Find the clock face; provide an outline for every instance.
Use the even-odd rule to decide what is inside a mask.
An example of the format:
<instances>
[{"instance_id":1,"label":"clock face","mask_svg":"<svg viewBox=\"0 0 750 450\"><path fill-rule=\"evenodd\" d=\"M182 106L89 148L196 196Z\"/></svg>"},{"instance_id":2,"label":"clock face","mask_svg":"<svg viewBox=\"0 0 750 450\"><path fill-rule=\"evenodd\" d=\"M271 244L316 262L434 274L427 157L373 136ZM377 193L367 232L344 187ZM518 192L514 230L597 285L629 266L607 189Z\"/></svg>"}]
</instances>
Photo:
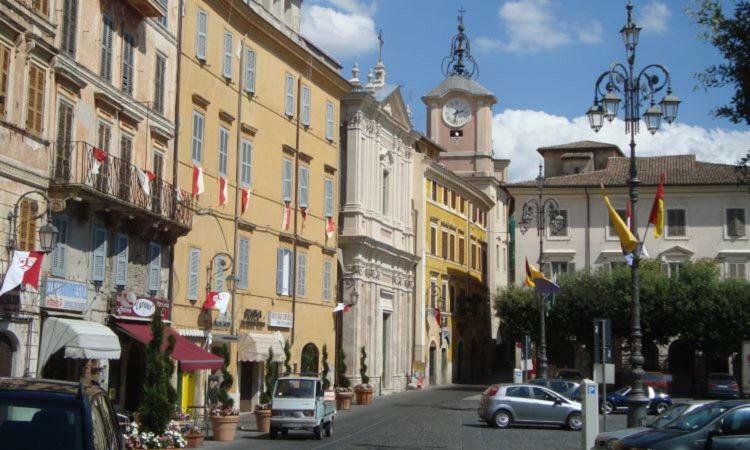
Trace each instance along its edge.
<instances>
[{"instance_id":1,"label":"clock face","mask_svg":"<svg viewBox=\"0 0 750 450\"><path fill-rule=\"evenodd\" d=\"M462 98L452 98L443 106L443 118L446 123L447 124L452 127L457 128L464 126L471 118L472 114L469 102Z\"/></svg>"}]
</instances>

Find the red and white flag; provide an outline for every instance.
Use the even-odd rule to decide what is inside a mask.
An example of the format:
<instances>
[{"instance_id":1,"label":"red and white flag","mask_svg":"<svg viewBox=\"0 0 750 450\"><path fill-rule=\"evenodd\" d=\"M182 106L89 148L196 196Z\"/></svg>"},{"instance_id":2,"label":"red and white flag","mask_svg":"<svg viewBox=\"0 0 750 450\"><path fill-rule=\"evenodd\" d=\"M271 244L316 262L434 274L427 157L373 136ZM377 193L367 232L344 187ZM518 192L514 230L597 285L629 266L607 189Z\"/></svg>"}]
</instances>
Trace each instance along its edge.
<instances>
[{"instance_id":1,"label":"red and white flag","mask_svg":"<svg viewBox=\"0 0 750 450\"><path fill-rule=\"evenodd\" d=\"M207 293L205 302L202 306L202 310L206 311L211 309L215 307L216 301L216 297L219 293L215 291L211 291Z\"/></svg>"},{"instance_id":2,"label":"red and white flag","mask_svg":"<svg viewBox=\"0 0 750 450\"><path fill-rule=\"evenodd\" d=\"M184 202L185 199L182 191L179 187L175 186L175 194L177 202L181 203Z\"/></svg>"},{"instance_id":3,"label":"red and white flag","mask_svg":"<svg viewBox=\"0 0 750 450\"><path fill-rule=\"evenodd\" d=\"M100 168L102 164L106 159L107 153L97 147L93 147L92 152L92 164L90 173L93 175L98 175Z\"/></svg>"},{"instance_id":4,"label":"red and white flag","mask_svg":"<svg viewBox=\"0 0 750 450\"><path fill-rule=\"evenodd\" d=\"M0 296L14 289L23 283L31 286L38 290L41 269L44 253L40 252L14 251L11 261L0 289Z\"/></svg>"},{"instance_id":5,"label":"red and white flag","mask_svg":"<svg viewBox=\"0 0 750 450\"><path fill-rule=\"evenodd\" d=\"M326 228L325 226L326 234L327 238L330 239L332 238L335 232L335 225L332 217L328 217L326 223Z\"/></svg>"},{"instance_id":6,"label":"red and white flag","mask_svg":"<svg viewBox=\"0 0 750 450\"><path fill-rule=\"evenodd\" d=\"M439 326L441 323L441 313L439 307L436 307L434 310L434 316Z\"/></svg>"},{"instance_id":7,"label":"red and white flag","mask_svg":"<svg viewBox=\"0 0 750 450\"><path fill-rule=\"evenodd\" d=\"M336 307L335 307L333 311L334 313L342 311L343 313L348 312L351 307L350 305L346 305L343 303L338 303Z\"/></svg>"},{"instance_id":8,"label":"red and white flag","mask_svg":"<svg viewBox=\"0 0 750 450\"><path fill-rule=\"evenodd\" d=\"M290 225L291 219L291 207L289 202L286 202L283 211L282 220L282 224L281 226L282 230L288 230Z\"/></svg>"},{"instance_id":9,"label":"red and white flag","mask_svg":"<svg viewBox=\"0 0 750 450\"><path fill-rule=\"evenodd\" d=\"M227 292L221 292L216 295L215 301L215 308L222 314L226 314L231 298L231 294Z\"/></svg>"},{"instance_id":10,"label":"red and white flag","mask_svg":"<svg viewBox=\"0 0 750 450\"><path fill-rule=\"evenodd\" d=\"M136 168L138 180L142 190L146 196L150 196L150 184L156 177L154 173L148 170L144 171L137 167Z\"/></svg>"},{"instance_id":11,"label":"red and white flag","mask_svg":"<svg viewBox=\"0 0 750 450\"><path fill-rule=\"evenodd\" d=\"M243 188L241 191L241 215L242 213L243 215L246 210L249 203L249 199L250 193L248 188Z\"/></svg>"},{"instance_id":12,"label":"red and white flag","mask_svg":"<svg viewBox=\"0 0 750 450\"><path fill-rule=\"evenodd\" d=\"M192 188L192 193L194 196L202 194L205 191L203 177L203 171L202 167L195 166L193 167Z\"/></svg>"},{"instance_id":13,"label":"red and white flag","mask_svg":"<svg viewBox=\"0 0 750 450\"><path fill-rule=\"evenodd\" d=\"M226 204L228 200L227 189L228 191L228 183L225 177L221 176L219 178L219 205L222 206Z\"/></svg>"},{"instance_id":14,"label":"red and white flag","mask_svg":"<svg viewBox=\"0 0 750 450\"><path fill-rule=\"evenodd\" d=\"M301 224L301 229L304 230L306 222L307 214L307 208L305 207L300 207L301 219L302 219Z\"/></svg>"},{"instance_id":15,"label":"red and white flag","mask_svg":"<svg viewBox=\"0 0 750 450\"><path fill-rule=\"evenodd\" d=\"M628 200L626 203L626 224L628 229L632 228L631 227L632 219L632 206L630 201Z\"/></svg>"}]
</instances>

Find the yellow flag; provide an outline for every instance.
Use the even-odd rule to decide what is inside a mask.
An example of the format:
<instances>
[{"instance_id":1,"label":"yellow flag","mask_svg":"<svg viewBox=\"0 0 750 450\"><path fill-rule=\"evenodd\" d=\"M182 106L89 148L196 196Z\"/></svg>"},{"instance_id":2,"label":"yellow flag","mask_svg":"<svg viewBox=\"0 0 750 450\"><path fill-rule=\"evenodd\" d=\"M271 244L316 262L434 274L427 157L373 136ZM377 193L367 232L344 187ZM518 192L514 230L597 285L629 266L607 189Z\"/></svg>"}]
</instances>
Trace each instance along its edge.
<instances>
[{"instance_id":1,"label":"yellow flag","mask_svg":"<svg viewBox=\"0 0 750 450\"><path fill-rule=\"evenodd\" d=\"M604 198L609 214L610 219L614 225L615 230L619 238L623 252L624 254L632 253L635 249L637 247L638 241L619 215L612 206L607 196L605 194Z\"/></svg>"}]
</instances>

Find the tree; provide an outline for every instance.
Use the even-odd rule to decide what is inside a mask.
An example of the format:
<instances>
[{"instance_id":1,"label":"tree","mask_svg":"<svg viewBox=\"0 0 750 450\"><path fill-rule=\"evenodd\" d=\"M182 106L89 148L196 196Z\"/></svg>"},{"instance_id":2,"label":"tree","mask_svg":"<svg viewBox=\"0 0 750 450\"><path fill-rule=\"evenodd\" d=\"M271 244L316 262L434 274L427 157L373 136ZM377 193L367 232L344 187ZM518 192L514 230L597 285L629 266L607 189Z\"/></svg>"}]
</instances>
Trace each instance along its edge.
<instances>
[{"instance_id":1,"label":"tree","mask_svg":"<svg viewBox=\"0 0 750 450\"><path fill-rule=\"evenodd\" d=\"M162 351L165 327L163 322L161 309L157 308L152 316L151 325L152 340L146 345L145 356L146 361L144 377L142 402L138 409L142 431L151 432L158 435L163 434L171 418L177 399L177 394L170 382L174 368L174 364L170 358L175 342L175 337L170 334L167 340L167 347Z\"/></svg>"},{"instance_id":2,"label":"tree","mask_svg":"<svg viewBox=\"0 0 750 450\"><path fill-rule=\"evenodd\" d=\"M732 86L734 93L729 104L718 107L713 113L716 117L725 117L735 123L744 123L750 125L750 1L740 1L735 4L734 16L728 16L724 13L719 0L703 0L697 9L690 11L697 23L706 30L700 37L716 47L725 59L724 63L710 66L696 76L701 86L709 88Z\"/></svg>"},{"instance_id":3,"label":"tree","mask_svg":"<svg viewBox=\"0 0 750 450\"><path fill-rule=\"evenodd\" d=\"M224 409L231 409L234 404L234 400L229 395L229 390L232 386L234 381L233 377L228 370L228 367L230 363L230 355L229 348L225 342L219 349L219 355L223 358L224 362L221 368L222 379L219 385L219 389L217 393L217 399Z\"/></svg>"},{"instance_id":4,"label":"tree","mask_svg":"<svg viewBox=\"0 0 750 450\"><path fill-rule=\"evenodd\" d=\"M260 397L260 403L263 405L268 405L272 402L273 391L277 378L277 367L274 361L274 355L273 350L270 346L268 356L265 362L264 389Z\"/></svg>"},{"instance_id":5,"label":"tree","mask_svg":"<svg viewBox=\"0 0 750 450\"><path fill-rule=\"evenodd\" d=\"M293 373L292 372L292 368L290 363L291 359L291 345L289 340L286 340L283 349L285 357L284 364L284 373L289 374Z\"/></svg>"},{"instance_id":6,"label":"tree","mask_svg":"<svg viewBox=\"0 0 750 450\"><path fill-rule=\"evenodd\" d=\"M350 389L351 385L351 381L349 379L346 375L347 367L345 361L345 353L342 347L339 352L336 366L337 380L336 378L337 387L344 390Z\"/></svg>"},{"instance_id":7,"label":"tree","mask_svg":"<svg viewBox=\"0 0 750 450\"><path fill-rule=\"evenodd\" d=\"M323 343L322 352L322 377L323 389L326 390L330 389L331 383L329 378L329 374L330 368L328 362L328 356L327 345Z\"/></svg>"},{"instance_id":8,"label":"tree","mask_svg":"<svg viewBox=\"0 0 750 450\"><path fill-rule=\"evenodd\" d=\"M367 370L368 368L366 364L366 360L367 356L365 346L362 345L360 355L360 370L361 382L364 386L369 384L369 377L367 374Z\"/></svg>"}]
</instances>

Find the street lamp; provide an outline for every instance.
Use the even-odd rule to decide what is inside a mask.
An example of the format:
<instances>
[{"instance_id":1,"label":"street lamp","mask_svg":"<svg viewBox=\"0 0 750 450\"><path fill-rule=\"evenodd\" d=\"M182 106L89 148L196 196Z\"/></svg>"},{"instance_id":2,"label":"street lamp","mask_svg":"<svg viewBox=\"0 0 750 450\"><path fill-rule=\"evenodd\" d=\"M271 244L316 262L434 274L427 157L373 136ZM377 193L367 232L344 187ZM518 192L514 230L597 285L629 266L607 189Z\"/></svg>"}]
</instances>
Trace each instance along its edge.
<instances>
[{"instance_id":1,"label":"street lamp","mask_svg":"<svg viewBox=\"0 0 750 450\"><path fill-rule=\"evenodd\" d=\"M542 165L539 164L539 173L535 180L538 191L538 197L530 199L523 204L522 211L522 218L520 224L520 231L524 234L535 224L539 240L539 251L537 263L540 270L542 269L543 251L543 239L546 226L548 225L553 233L558 233L564 226L565 220L559 211L559 203L553 198L543 199L543 192L546 180L542 172ZM546 330L545 324L546 308L546 300L543 295L539 294L540 326L538 357L539 376L543 379L547 377Z\"/></svg>"},{"instance_id":2,"label":"street lamp","mask_svg":"<svg viewBox=\"0 0 750 450\"><path fill-rule=\"evenodd\" d=\"M45 192L37 190L32 190L21 195L16 201L13 212L9 213L8 218L11 223L11 233L9 239L8 249L11 251L17 250L18 220L20 216L19 209L22 200L31 195L37 195L45 199L45 209L31 218L35 220L44 216L48 216L50 200L48 196ZM38 230L41 251L45 253L49 253L55 248L59 235L59 230L50 222L48 218L48 222L40 227Z\"/></svg>"},{"instance_id":3,"label":"street lamp","mask_svg":"<svg viewBox=\"0 0 750 450\"><path fill-rule=\"evenodd\" d=\"M588 113L589 121L592 129L597 133L601 128L602 120L598 115L599 104L604 102L607 118L611 120L616 116L619 102L619 94L623 95L625 131L630 134L630 163L628 184L632 215L631 230L638 240L637 209L639 179L635 154L635 136L639 131L641 115L648 131L653 134L660 129L662 119L670 124L676 119L680 102L679 98L672 93L670 72L661 64L649 64L636 73L634 68L635 54L640 29L632 20L633 5L629 1L627 5L627 22L620 32L626 48L627 65L617 62L612 64L609 69L600 75L595 84L594 102ZM642 247L640 243L634 252L631 267L631 306L630 357L632 385L628 401L628 427L639 427L645 418L649 399L644 390L643 375L642 335L640 316L639 281L639 264ZM655 96L665 88L667 93L657 105ZM642 104L649 105L641 114Z\"/></svg>"}]
</instances>

